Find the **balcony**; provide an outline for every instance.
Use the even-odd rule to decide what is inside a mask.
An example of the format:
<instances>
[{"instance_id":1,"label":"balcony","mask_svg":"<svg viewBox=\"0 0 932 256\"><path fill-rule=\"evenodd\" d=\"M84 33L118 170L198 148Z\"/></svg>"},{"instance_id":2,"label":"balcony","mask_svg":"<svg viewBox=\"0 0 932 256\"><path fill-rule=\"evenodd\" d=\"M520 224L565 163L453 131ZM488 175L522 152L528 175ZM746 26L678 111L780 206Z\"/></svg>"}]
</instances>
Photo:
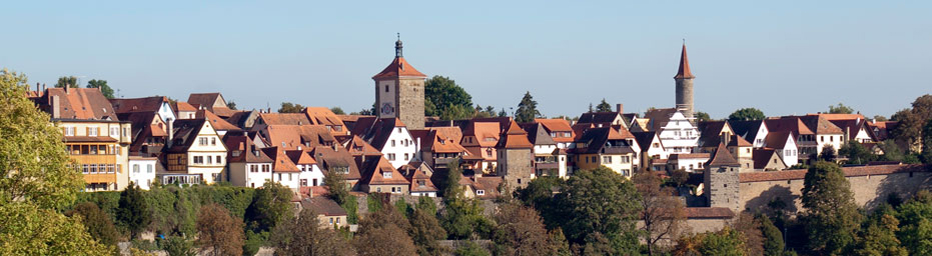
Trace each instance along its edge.
<instances>
[{"instance_id":1,"label":"balcony","mask_svg":"<svg viewBox=\"0 0 932 256\"><path fill-rule=\"evenodd\" d=\"M559 169L559 163L555 162L538 162L540 163L536 163L535 168L538 169Z\"/></svg>"},{"instance_id":2,"label":"balcony","mask_svg":"<svg viewBox=\"0 0 932 256\"><path fill-rule=\"evenodd\" d=\"M115 173L99 173L95 174L82 174L86 184L95 183L116 183L117 181L117 177Z\"/></svg>"}]
</instances>

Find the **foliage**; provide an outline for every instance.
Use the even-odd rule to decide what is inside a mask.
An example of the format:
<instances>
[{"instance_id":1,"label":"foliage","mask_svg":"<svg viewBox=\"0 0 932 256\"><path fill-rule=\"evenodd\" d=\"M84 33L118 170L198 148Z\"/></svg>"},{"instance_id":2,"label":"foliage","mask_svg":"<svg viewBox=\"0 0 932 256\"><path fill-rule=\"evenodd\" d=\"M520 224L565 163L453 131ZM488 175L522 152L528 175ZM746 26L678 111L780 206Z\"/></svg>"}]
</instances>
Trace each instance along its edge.
<instances>
[{"instance_id":1,"label":"foliage","mask_svg":"<svg viewBox=\"0 0 932 256\"><path fill-rule=\"evenodd\" d=\"M698 112L694 112L694 117L695 117L697 121L701 122L708 121L713 121L713 120L709 114L705 112L697 111Z\"/></svg>"},{"instance_id":2,"label":"foliage","mask_svg":"<svg viewBox=\"0 0 932 256\"><path fill-rule=\"evenodd\" d=\"M871 151L855 140L850 140L849 142L843 145L838 151L838 155L848 158L848 163L855 164L866 164L871 161L873 161L876 157Z\"/></svg>"},{"instance_id":3,"label":"foliage","mask_svg":"<svg viewBox=\"0 0 932 256\"><path fill-rule=\"evenodd\" d=\"M539 118L543 116L537 108L537 102L533 98L528 91L523 97L521 101L519 102L518 107L515 113L515 121L520 123L524 123L533 122L535 118Z\"/></svg>"},{"instance_id":4,"label":"foliage","mask_svg":"<svg viewBox=\"0 0 932 256\"><path fill-rule=\"evenodd\" d=\"M843 105L842 103L838 103L837 105L833 106L831 105L828 107L829 109L827 113L832 114L850 114L854 113L854 109L848 106Z\"/></svg>"},{"instance_id":5,"label":"foliage","mask_svg":"<svg viewBox=\"0 0 932 256\"><path fill-rule=\"evenodd\" d=\"M888 121L888 118L886 116L880 115L876 115L873 117L874 121L881 122Z\"/></svg>"},{"instance_id":6,"label":"foliage","mask_svg":"<svg viewBox=\"0 0 932 256\"><path fill-rule=\"evenodd\" d=\"M173 256L196 256L197 254L195 247L193 242L183 237L177 236L172 236L166 238L162 243L162 249L166 251L168 255Z\"/></svg>"},{"instance_id":7,"label":"foliage","mask_svg":"<svg viewBox=\"0 0 932 256\"><path fill-rule=\"evenodd\" d=\"M634 222L640 212L640 200L634 185L625 178L610 169L603 166L595 169L579 171L567 181L558 200L562 200L567 213L566 218L561 226L571 242L579 244L586 243L587 234L600 233L611 242L613 248L619 253L637 248L638 242Z\"/></svg>"},{"instance_id":8,"label":"foliage","mask_svg":"<svg viewBox=\"0 0 932 256\"><path fill-rule=\"evenodd\" d=\"M62 143L62 131L49 123L49 115L38 110L33 102L25 97L28 89L26 76L3 69L0 73L0 178L0 205L15 201L34 204L43 209L60 209L71 204L75 199L77 192L85 186L79 172L71 168L71 162Z\"/></svg>"},{"instance_id":9,"label":"foliage","mask_svg":"<svg viewBox=\"0 0 932 256\"><path fill-rule=\"evenodd\" d=\"M243 223L241 219L230 216L229 211L217 204L210 204L201 207L198 216L197 222L198 238L197 243L202 251L210 255L242 255L244 242Z\"/></svg>"},{"instance_id":10,"label":"foliage","mask_svg":"<svg viewBox=\"0 0 932 256\"><path fill-rule=\"evenodd\" d=\"M300 104L296 104L289 102L282 102L280 108L276 111L279 113L301 113L304 109L305 107Z\"/></svg>"},{"instance_id":11,"label":"foliage","mask_svg":"<svg viewBox=\"0 0 932 256\"><path fill-rule=\"evenodd\" d=\"M557 246L554 246L549 235L536 211L529 207L513 203L506 203L500 206L499 210L494 219L498 225L495 229L492 240L495 244L496 255L552 255L556 253Z\"/></svg>"},{"instance_id":12,"label":"foliage","mask_svg":"<svg viewBox=\"0 0 932 256\"><path fill-rule=\"evenodd\" d=\"M744 240L742 237L742 233L728 227L726 227L717 232L709 232L681 238L677 244L672 254L675 255L706 255L739 256L747 255Z\"/></svg>"},{"instance_id":13,"label":"foliage","mask_svg":"<svg viewBox=\"0 0 932 256\"><path fill-rule=\"evenodd\" d=\"M130 238L136 238L140 232L150 224L151 218L148 208L140 188L134 184L131 184L120 193L119 207L117 210L117 218L123 226L127 228L130 232Z\"/></svg>"},{"instance_id":14,"label":"foliage","mask_svg":"<svg viewBox=\"0 0 932 256\"><path fill-rule=\"evenodd\" d=\"M927 94L917 98L912 104L912 108L904 109L894 114L890 119L900 122L892 132L892 136L899 141L902 141L910 145L911 151L914 151L920 147L919 142L922 136L922 128L932 117L932 95Z\"/></svg>"},{"instance_id":15,"label":"foliage","mask_svg":"<svg viewBox=\"0 0 932 256\"><path fill-rule=\"evenodd\" d=\"M445 177L439 185L439 189L442 191L442 195L446 201L447 200L463 194L463 188L458 184L463 177L462 172L460 165L461 160L457 158L452 160L448 165L447 171Z\"/></svg>"},{"instance_id":16,"label":"foliage","mask_svg":"<svg viewBox=\"0 0 932 256\"><path fill-rule=\"evenodd\" d=\"M491 255L478 244L472 241L467 241L465 245L456 249L454 252L454 256L486 256Z\"/></svg>"},{"instance_id":17,"label":"foliage","mask_svg":"<svg viewBox=\"0 0 932 256\"><path fill-rule=\"evenodd\" d=\"M336 231L328 228L323 228L315 213L310 209L305 209L300 212L299 217L287 221L277 227L272 240L276 247L276 250L285 255L354 255L354 251L344 237Z\"/></svg>"},{"instance_id":18,"label":"foliage","mask_svg":"<svg viewBox=\"0 0 932 256\"><path fill-rule=\"evenodd\" d=\"M900 221L899 226L899 231L896 232L898 238L902 243L903 247L908 248L910 255L932 255L932 196L926 191L921 191L906 203L897 208L896 218Z\"/></svg>"},{"instance_id":19,"label":"foliage","mask_svg":"<svg viewBox=\"0 0 932 256\"><path fill-rule=\"evenodd\" d=\"M922 141L922 150L920 158L923 163L932 164L932 118L923 126L922 134L923 132Z\"/></svg>"},{"instance_id":20,"label":"foliage","mask_svg":"<svg viewBox=\"0 0 932 256\"><path fill-rule=\"evenodd\" d=\"M417 205L409 219L411 226L409 234L417 248L419 255L441 255L445 252L445 248L436 241L445 239L448 235L441 226L439 221L436 217L436 207L433 202L427 197L420 197Z\"/></svg>"},{"instance_id":21,"label":"foliage","mask_svg":"<svg viewBox=\"0 0 932 256\"><path fill-rule=\"evenodd\" d=\"M344 110L342 108L338 107L333 107L330 109L334 114L339 115L344 115L346 114Z\"/></svg>"},{"instance_id":22,"label":"foliage","mask_svg":"<svg viewBox=\"0 0 932 256\"><path fill-rule=\"evenodd\" d=\"M57 83L53 86L56 88L63 88L67 85L71 88L79 88L78 81L77 83L78 78L75 76L63 76L58 78Z\"/></svg>"},{"instance_id":23,"label":"foliage","mask_svg":"<svg viewBox=\"0 0 932 256\"><path fill-rule=\"evenodd\" d=\"M808 249L828 254L841 254L854 242L854 235L857 230L861 217L851 191L849 182L845 178L841 170L836 164L827 162L816 162L808 171L805 176L801 199L803 206L806 210L805 219L809 242Z\"/></svg>"},{"instance_id":24,"label":"foliage","mask_svg":"<svg viewBox=\"0 0 932 256\"><path fill-rule=\"evenodd\" d=\"M447 176L443 183L443 201L446 207L441 217L441 224L447 232L449 237L453 239L461 239L468 238L473 235L487 235L491 229L491 224L482 214L483 209L477 200L466 198L463 191L463 187L459 185L459 181L462 177L459 159L457 159L448 164Z\"/></svg>"},{"instance_id":25,"label":"foliage","mask_svg":"<svg viewBox=\"0 0 932 256\"><path fill-rule=\"evenodd\" d=\"M737 110L728 116L728 121L741 121L758 120L762 120L766 118L765 114L761 110L754 108L743 108L738 110Z\"/></svg>"},{"instance_id":26,"label":"foliage","mask_svg":"<svg viewBox=\"0 0 932 256\"><path fill-rule=\"evenodd\" d=\"M554 190L559 190L560 187L564 185L565 180L561 178L549 176L545 176L534 179L524 188L517 190L517 198L525 204L534 208L538 211L543 219L546 226L550 231L558 227L565 219L566 213L564 209L566 209L559 204L563 201L557 200L554 196Z\"/></svg>"},{"instance_id":27,"label":"foliage","mask_svg":"<svg viewBox=\"0 0 932 256\"><path fill-rule=\"evenodd\" d=\"M458 107L459 110L472 109L472 96L468 93L453 80L448 77L439 76L435 76L425 81L425 116L440 116L454 108ZM453 119L444 119L448 121Z\"/></svg>"},{"instance_id":28,"label":"foliage","mask_svg":"<svg viewBox=\"0 0 932 256\"><path fill-rule=\"evenodd\" d=\"M87 88L96 88L100 89L101 93L108 99L112 99L115 98L114 94L114 90L110 87L108 85L106 80L98 80L94 79L89 81L86 87Z\"/></svg>"},{"instance_id":29,"label":"foliage","mask_svg":"<svg viewBox=\"0 0 932 256\"><path fill-rule=\"evenodd\" d=\"M360 221L359 230L353 243L359 255L413 255L417 253L417 248L408 233L411 228L406 218L397 211L390 205L383 205L383 208L379 211L371 213L365 218Z\"/></svg>"},{"instance_id":30,"label":"foliage","mask_svg":"<svg viewBox=\"0 0 932 256\"><path fill-rule=\"evenodd\" d=\"M779 256L783 255L784 247L785 246L782 232L777 228L769 218L763 215L759 215L756 217L760 220L761 225L760 229L764 239L763 244L763 256Z\"/></svg>"},{"instance_id":31,"label":"foliage","mask_svg":"<svg viewBox=\"0 0 932 256\"><path fill-rule=\"evenodd\" d=\"M66 212L65 215L69 217L80 216L89 234L101 244L111 246L115 246L116 245L120 235L117 231L110 217L95 204L90 202L83 202L75 206L73 210Z\"/></svg>"},{"instance_id":32,"label":"foliage","mask_svg":"<svg viewBox=\"0 0 932 256\"><path fill-rule=\"evenodd\" d=\"M42 208L36 204L29 202L11 202L0 204L0 233L0 255L104 255L111 254L113 249L101 244L94 240L82 224L79 217L67 217L52 210Z\"/></svg>"},{"instance_id":33,"label":"foliage","mask_svg":"<svg viewBox=\"0 0 932 256\"><path fill-rule=\"evenodd\" d=\"M673 188L661 186L662 181L658 174L648 171L640 171L632 178L641 200L639 200L641 212L640 219L643 223L643 227L641 229L642 239L646 242L648 255L654 255L658 250L659 244L678 238L679 234L685 227L686 218L685 205L680 199L676 197Z\"/></svg>"},{"instance_id":34,"label":"foliage","mask_svg":"<svg viewBox=\"0 0 932 256\"><path fill-rule=\"evenodd\" d=\"M226 103L227 107L228 108L232 110L237 110L237 105L234 101L230 101Z\"/></svg>"},{"instance_id":35,"label":"foliage","mask_svg":"<svg viewBox=\"0 0 932 256\"><path fill-rule=\"evenodd\" d=\"M897 238L895 233L899 230L898 226L899 222L895 217L879 210L876 215L868 220L865 227L862 229L856 239L856 244L853 253L857 255L908 255L908 250L900 245L900 241Z\"/></svg>"},{"instance_id":36,"label":"foliage","mask_svg":"<svg viewBox=\"0 0 932 256\"><path fill-rule=\"evenodd\" d=\"M823 145L822 151L818 156L820 160L825 161L832 161L836 160L837 156L836 150L835 149L832 145L828 144L827 143L824 147Z\"/></svg>"},{"instance_id":37,"label":"foliage","mask_svg":"<svg viewBox=\"0 0 932 256\"><path fill-rule=\"evenodd\" d=\"M333 170L328 170L324 178L324 183L328 188L328 197L334 201L347 211L348 216L347 221L352 224L357 223L358 219L357 211L358 206L356 197L349 195L348 185L345 180L345 176Z\"/></svg>"},{"instance_id":38,"label":"foliage","mask_svg":"<svg viewBox=\"0 0 932 256\"><path fill-rule=\"evenodd\" d=\"M737 221L733 225L734 229L742 234L742 238L744 242L747 255L762 255L763 251L764 237L761 229L762 225L760 219L754 217L750 214L746 212L743 212L738 215Z\"/></svg>"},{"instance_id":39,"label":"foliage","mask_svg":"<svg viewBox=\"0 0 932 256\"><path fill-rule=\"evenodd\" d=\"M294 216L293 208L291 201L294 195L290 189L276 182L266 181L262 188L257 189L252 203L246 211L246 227L257 233L271 230L280 222Z\"/></svg>"},{"instance_id":40,"label":"foliage","mask_svg":"<svg viewBox=\"0 0 932 256\"><path fill-rule=\"evenodd\" d=\"M603 98L599 104L595 107L595 111L598 112L612 112L612 106Z\"/></svg>"},{"instance_id":41,"label":"foliage","mask_svg":"<svg viewBox=\"0 0 932 256\"><path fill-rule=\"evenodd\" d=\"M669 176L670 174L670 181L678 187L685 185L689 178L689 173L684 170L686 169L680 168L679 169L675 169L671 171L670 170Z\"/></svg>"}]
</instances>

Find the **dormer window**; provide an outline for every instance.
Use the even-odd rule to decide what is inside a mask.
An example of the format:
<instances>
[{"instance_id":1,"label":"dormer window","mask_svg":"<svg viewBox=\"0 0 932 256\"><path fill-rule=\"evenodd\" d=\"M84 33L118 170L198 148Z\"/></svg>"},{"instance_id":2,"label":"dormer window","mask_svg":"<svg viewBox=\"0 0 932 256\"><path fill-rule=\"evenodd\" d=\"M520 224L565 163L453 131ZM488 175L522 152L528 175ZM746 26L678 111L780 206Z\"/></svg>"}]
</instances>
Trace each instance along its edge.
<instances>
[{"instance_id":1,"label":"dormer window","mask_svg":"<svg viewBox=\"0 0 932 256\"><path fill-rule=\"evenodd\" d=\"M483 190L476 190L476 195L477 195L481 196L485 194L485 191Z\"/></svg>"},{"instance_id":2,"label":"dormer window","mask_svg":"<svg viewBox=\"0 0 932 256\"><path fill-rule=\"evenodd\" d=\"M383 172L382 175L383 173L383 178L392 178L392 172Z\"/></svg>"}]
</instances>

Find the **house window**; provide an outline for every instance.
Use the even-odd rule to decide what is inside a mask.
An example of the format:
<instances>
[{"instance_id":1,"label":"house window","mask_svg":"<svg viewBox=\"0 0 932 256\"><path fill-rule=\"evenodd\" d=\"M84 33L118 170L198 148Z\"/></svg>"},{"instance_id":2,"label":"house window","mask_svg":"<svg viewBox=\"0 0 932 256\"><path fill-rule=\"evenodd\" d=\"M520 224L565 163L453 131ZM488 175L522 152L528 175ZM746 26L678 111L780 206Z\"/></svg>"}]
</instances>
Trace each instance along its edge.
<instances>
[{"instance_id":1,"label":"house window","mask_svg":"<svg viewBox=\"0 0 932 256\"><path fill-rule=\"evenodd\" d=\"M389 87L390 86L386 85L384 87L385 92L389 92Z\"/></svg>"},{"instance_id":2,"label":"house window","mask_svg":"<svg viewBox=\"0 0 932 256\"><path fill-rule=\"evenodd\" d=\"M591 158L591 162L594 163L598 162L597 161L597 157L596 156L592 156Z\"/></svg>"},{"instance_id":3,"label":"house window","mask_svg":"<svg viewBox=\"0 0 932 256\"><path fill-rule=\"evenodd\" d=\"M308 179L301 179L300 182L300 186L302 187L306 187L308 183L307 180Z\"/></svg>"},{"instance_id":4,"label":"house window","mask_svg":"<svg viewBox=\"0 0 932 256\"><path fill-rule=\"evenodd\" d=\"M823 141L824 143L824 136L819 136L822 143Z\"/></svg>"},{"instance_id":5,"label":"house window","mask_svg":"<svg viewBox=\"0 0 932 256\"><path fill-rule=\"evenodd\" d=\"M148 166L147 164L147 173L152 173L153 171L153 165L149 164Z\"/></svg>"},{"instance_id":6,"label":"house window","mask_svg":"<svg viewBox=\"0 0 932 256\"><path fill-rule=\"evenodd\" d=\"M213 158L209 156L206 157L207 161L207 164L212 164L213 162Z\"/></svg>"},{"instance_id":7,"label":"house window","mask_svg":"<svg viewBox=\"0 0 932 256\"><path fill-rule=\"evenodd\" d=\"M393 161L396 159L395 154L393 153L389 153L388 155L387 153L388 159L388 160Z\"/></svg>"},{"instance_id":8,"label":"house window","mask_svg":"<svg viewBox=\"0 0 932 256\"><path fill-rule=\"evenodd\" d=\"M133 167L133 173L139 173L140 171L140 166L138 164L134 164Z\"/></svg>"},{"instance_id":9,"label":"house window","mask_svg":"<svg viewBox=\"0 0 932 256\"><path fill-rule=\"evenodd\" d=\"M98 173L98 169L96 164L90 164L90 172L91 174L95 174Z\"/></svg>"},{"instance_id":10,"label":"house window","mask_svg":"<svg viewBox=\"0 0 932 256\"><path fill-rule=\"evenodd\" d=\"M337 217L336 220L336 224L339 225L340 223L340 217Z\"/></svg>"},{"instance_id":11,"label":"house window","mask_svg":"<svg viewBox=\"0 0 932 256\"><path fill-rule=\"evenodd\" d=\"M426 182L423 180L419 180L417 181L418 187L426 187Z\"/></svg>"},{"instance_id":12,"label":"house window","mask_svg":"<svg viewBox=\"0 0 932 256\"><path fill-rule=\"evenodd\" d=\"M383 178L392 178L392 172L383 172L382 175L383 173Z\"/></svg>"},{"instance_id":13,"label":"house window","mask_svg":"<svg viewBox=\"0 0 932 256\"><path fill-rule=\"evenodd\" d=\"M612 157L610 156L603 156L602 158L602 162L604 163L608 163L608 164L612 163Z\"/></svg>"},{"instance_id":14,"label":"house window","mask_svg":"<svg viewBox=\"0 0 932 256\"><path fill-rule=\"evenodd\" d=\"M98 136L99 127L89 127L87 128L88 134L88 136Z\"/></svg>"},{"instance_id":15,"label":"house window","mask_svg":"<svg viewBox=\"0 0 932 256\"><path fill-rule=\"evenodd\" d=\"M620 159L621 159L621 163L630 163L630 157L628 156L621 156Z\"/></svg>"},{"instance_id":16,"label":"house window","mask_svg":"<svg viewBox=\"0 0 932 256\"><path fill-rule=\"evenodd\" d=\"M409 160L409 153L404 153L404 160L407 161Z\"/></svg>"},{"instance_id":17,"label":"house window","mask_svg":"<svg viewBox=\"0 0 932 256\"><path fill-rule=\"evenodd\" d=\"M262 166L262 172L269 172L270 170L270 165L268 164L266 164Z\"/></svg>"},{"instance_id":18,"label":"house window","mask_svg":"<svg viewBox=\"0 0 932 256\"><path fill-rule=\"evenodd\" d=\"M82 173L87 174L89 173L89 165L87 164L83 164Z\"/></svg>"},{"instance_id":19,"label":"house window","mask_svg":"<svg viewBox=\"0 0 932 256\"><path fill-rule=\"evenodd\" d=\"M391 140L391 146L394 147L396 146L396 140Z\"/></svg>"},{"instance_id":20,"label":"house window","mask_svg":"<svg viewBox=\"0 0 932 256\"><path fill-rule=\"evenodd\" d=\"M256 173L257 171L258 173L258 166L256 165L251 165L250 168L250 172Z\"/></svg>"},{"instance_id":21,"label":"house window","mask_svg":"<svg viewBox=\"0 0 932 256\"><path fill-rule=\"evenodd\" d=\"M395 193L396 192L396 188L394 187L392 187L391 190L392 193Z\"/></svg>"},{"instance_id":22,"label":"house window","mask_svg":"<svg viewBox=\"0 0 932 256\"><path fill-rule=\"evenodd\" d=\"M211 145L215 146L217 143L217 139L214 137L212 137L211 140Z\"/></svg>"},{"instance_id":23,"label":"house window","mask_svg":"<svg viewBox=\"0 0 932 256\"><path fill-rule=\"evenodd\" d=\"M119 136L119 127L110 127L110 136L117 137L115 136Z\"/></svg>"},{"instance_id":24,"label":"house window","mask_svg":"<svg viewBox=\"0 0 932 256\"><path fill-rule=\"evenodd\" d=\"M486 151L488 157L492 157L493 153L492 152L492 148L488 148Z\"/></svg>"},{"instance_id":25,"label":"house window","mask_svg":"<svg viewBox=\"0 0 932 256\"><path fill-rule=\"evenodd\" d=\"M288 179L289 177L288 181L292 181L293 179L292 175L294 174L290 173L289 172Z\"/></svg>"},{"instance_id":26,"label":"house window","mask_svg":"<svg viewBox=\"0 0 932 256\"><path fill-rule=\"evenodd\" d=\"M65 127L64 130L65 136L75 136L75 127L68 126L70 127Z\"/></svg>"},{"instance_id":27,"label":"house window","mask_svg":"<svg viewBox=\"0 0 932 256\"><path fill-rule=\"evenodd\" d=\"M199 140L199 145L203 146L207 145L208 141L206 137L202 137L198 138Z\"/></svg>"},{"instance_id":28,"label":"house window","mask_svg":"<svg viewBox=\"0 0 932 256\"><path fill-rule=\"evenodd\" d=\"M280 173L277 174L277 179L278 181L282 181L282 174Z\"/></svg>"},{"instance_id":29,"label":"house window","mask_svg":"<svg viewBox=\"0 0 932 256\"><path fill-rule=\"evenodd\" d=\"M749 148L747 148L746 151L746 153L751 153L751 149Z\"/></svg>"},{"instance_id":30,"label":"house window","mask_svg":"<svg viewBox=\"0 0 932 256\"><path fill-rule=\"evenodd\" d=\"M480 195L480 196L485 194L485 191L483 190L477 190L476 193L476 195Z\"/></svg>"},{"instance_id":31,"label":"house window","mask_svg":"<svg viewBox=\"0 0 932 256\"><path fill-rule=\"evenodd\" d=\"M218 164L222 164L222 160L220 155L217 155L216 158L216 163Z\"/></svg>"},{"instance_id":32,"label":"house window","mask_svg":"<svg viewBox=\"0 0 932 256\"><path fill-rule=\"evenodd\" d=\"M376 192L380 192L378 193L382 192L382 191L381 187L377 187L376 190Z\"/></svg>"}]
</instances>

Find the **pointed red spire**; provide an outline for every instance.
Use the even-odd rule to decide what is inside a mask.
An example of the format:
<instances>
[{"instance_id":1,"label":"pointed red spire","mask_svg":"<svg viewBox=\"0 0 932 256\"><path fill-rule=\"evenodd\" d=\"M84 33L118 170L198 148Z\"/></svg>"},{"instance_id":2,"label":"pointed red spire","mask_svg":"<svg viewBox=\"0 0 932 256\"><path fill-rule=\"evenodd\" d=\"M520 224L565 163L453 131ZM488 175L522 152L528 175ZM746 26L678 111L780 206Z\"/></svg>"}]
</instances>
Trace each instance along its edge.
<instances>
[{"instance_id":1,"label":"pointed red spire","mask_svg":"<svg viewBox=\"0 0 932 256\"><path fill-rule=\"evenodd\" d=\"M678 79L691 79L696 78L691 73L688 61L685 43L684 42L682 49L681 58L677 75L673 78Z\"/></svg>"}]
</instances>

